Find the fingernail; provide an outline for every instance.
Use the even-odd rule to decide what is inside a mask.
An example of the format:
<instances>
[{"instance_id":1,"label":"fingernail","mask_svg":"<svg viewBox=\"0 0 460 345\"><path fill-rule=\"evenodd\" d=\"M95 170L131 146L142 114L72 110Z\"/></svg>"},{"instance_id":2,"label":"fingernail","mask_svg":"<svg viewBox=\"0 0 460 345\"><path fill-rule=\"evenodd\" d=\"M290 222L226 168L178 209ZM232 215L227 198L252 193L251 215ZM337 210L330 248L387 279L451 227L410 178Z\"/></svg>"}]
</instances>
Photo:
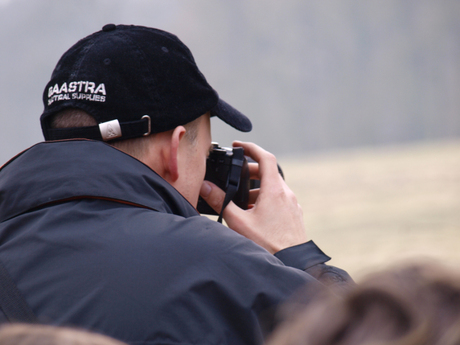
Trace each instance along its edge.
<instances>
[{"instance_id":1,"label":"fingernail","mask_svg":"<svg viewBox=\"0 0 460 345\"><path fill-rule=\"evenodd\" d=\"M211 185L208 182L204 181L203 182L200 191L200 195L204 197L210 196L209 195L212 189Z\"/></svg>"}]
</instances>

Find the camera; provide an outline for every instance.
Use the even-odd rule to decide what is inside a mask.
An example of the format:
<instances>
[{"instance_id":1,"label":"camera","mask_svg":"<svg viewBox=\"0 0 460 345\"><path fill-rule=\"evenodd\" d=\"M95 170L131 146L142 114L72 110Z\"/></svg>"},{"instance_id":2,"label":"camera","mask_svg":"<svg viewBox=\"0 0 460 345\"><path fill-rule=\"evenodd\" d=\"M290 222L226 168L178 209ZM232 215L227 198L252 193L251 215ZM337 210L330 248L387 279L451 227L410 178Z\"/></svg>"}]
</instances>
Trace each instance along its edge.
<instances>
[{"instance_id":1,"label":"camera","mask_svg":"<svg viewBox=\"0 0 460 345\"><path fill-rule=\"evenodd\" d=\"M221 147L216 143L212 143L211 151L206 162L206 169L205 180L212 182L226 192L226 197L224 203L224 208L230 200L243 209L248 209L249 192L251 185L247 158L245 157L243 148L229 148ZM200 196L198 203L197 209L201 214L218 215Z\"/></svg>"}]
</instances>

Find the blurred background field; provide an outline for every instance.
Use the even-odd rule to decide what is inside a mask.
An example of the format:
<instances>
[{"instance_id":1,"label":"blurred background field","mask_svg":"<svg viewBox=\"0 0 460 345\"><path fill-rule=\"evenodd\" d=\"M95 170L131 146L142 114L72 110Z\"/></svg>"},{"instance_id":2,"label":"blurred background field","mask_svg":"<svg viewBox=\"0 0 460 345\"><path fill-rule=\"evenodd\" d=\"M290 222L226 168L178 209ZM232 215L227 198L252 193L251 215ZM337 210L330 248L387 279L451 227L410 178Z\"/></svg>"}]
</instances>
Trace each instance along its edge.
<instances>
[{"instance_id":1,"label":"blurred background field","mask_svg":"<svg viewBox=\"0 0 460 345\"><path fill-rule=\"evenodd\" d=\"M301 159L279 161L286 175L287 184L294 190L303 209L308 234L332 259L330 263L345 269L357 279L370 270L391 265L404 260L435 259L455 267L460 268L460 140L453 140L373 148L352 149L308 156Z\"/></svg>"},{"instance_id":2,"label":"blurred background field","mask_svg":"<svg viewBox=\"0 0 460 345\"><path fill-rule=\"evenodd\" d=\"M255 128L250 134L239 133L220 121L213 122L213 138L226 146L236 139L253 141L280 156L365 146L377 146L460 137L460 0L329 0L325 1L303 0L130 0L0 0L0 148L0 165L21 150L43 139L38 119L43 110L42 93L59 58L76 41L100 29L107 23L145 25L169 31L175 34L189 46L200 69L222 98L251 118Z\"/></svg>"}]
</instances>

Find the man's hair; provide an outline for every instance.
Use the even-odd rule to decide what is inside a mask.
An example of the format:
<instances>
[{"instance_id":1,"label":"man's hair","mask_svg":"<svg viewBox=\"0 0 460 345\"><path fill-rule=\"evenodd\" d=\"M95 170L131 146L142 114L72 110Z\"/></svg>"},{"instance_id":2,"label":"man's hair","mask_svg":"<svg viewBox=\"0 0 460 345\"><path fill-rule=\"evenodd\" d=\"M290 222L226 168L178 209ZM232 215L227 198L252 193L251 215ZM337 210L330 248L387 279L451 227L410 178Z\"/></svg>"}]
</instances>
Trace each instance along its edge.
<instances>
[{"instance_id":1,"label":"man's hair","mask_svg":"<svg viewBox=\"0 0 460 345\"><path fill-rule=\"evenodd\" d=\"M72 108L68 108L54 115L51 120L51 128L63 128L82 127L97 126L98 124L94 117L80 109ZM126 153L140 160L144 157L147 152L152 140L155 136L155 133L148 136L109 142L107 143ZM186 130L185 136L192 145L195 145L198 133L198 119L195 120L183 125Z\"/></svg>"},{"instance_id":2,"label":"man's hair","mask_svg":"<svg viewBox=\"0 0 460 345\"><path fill-rule=\"evenodd\" d=\"M350 290L347 294L341 297L329 292L320 294L301 312L278 328L267 345L376 345L460 345L460 275L458 271L450 270L436 264L424 264L413 264L382 272L375 273Z\"/></svg>"}]
</instances>

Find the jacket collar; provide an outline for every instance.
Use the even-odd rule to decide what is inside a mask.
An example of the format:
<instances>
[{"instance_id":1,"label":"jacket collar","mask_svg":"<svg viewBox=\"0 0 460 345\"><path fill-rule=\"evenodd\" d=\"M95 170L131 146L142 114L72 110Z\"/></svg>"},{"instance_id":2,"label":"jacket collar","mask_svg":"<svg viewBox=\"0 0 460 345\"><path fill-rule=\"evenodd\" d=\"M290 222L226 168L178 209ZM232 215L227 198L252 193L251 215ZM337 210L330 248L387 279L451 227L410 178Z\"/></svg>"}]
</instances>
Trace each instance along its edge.
<instances>
[{"instance_id":1,"label":"jacket collar","mask_svg":"<svg viewBox=\"0 0 460 345\"><path fill-rule=\"evenodd\" d=\"M44 142L35 145L15 157L3 166L0 171L0 222L36 208L72 199L89 198L108 199L187 217L199 215L196 209L173 187L147 166L138 160L102 142L87 140L68 140L64 141Z\"/></svg>"}]
</instances>

